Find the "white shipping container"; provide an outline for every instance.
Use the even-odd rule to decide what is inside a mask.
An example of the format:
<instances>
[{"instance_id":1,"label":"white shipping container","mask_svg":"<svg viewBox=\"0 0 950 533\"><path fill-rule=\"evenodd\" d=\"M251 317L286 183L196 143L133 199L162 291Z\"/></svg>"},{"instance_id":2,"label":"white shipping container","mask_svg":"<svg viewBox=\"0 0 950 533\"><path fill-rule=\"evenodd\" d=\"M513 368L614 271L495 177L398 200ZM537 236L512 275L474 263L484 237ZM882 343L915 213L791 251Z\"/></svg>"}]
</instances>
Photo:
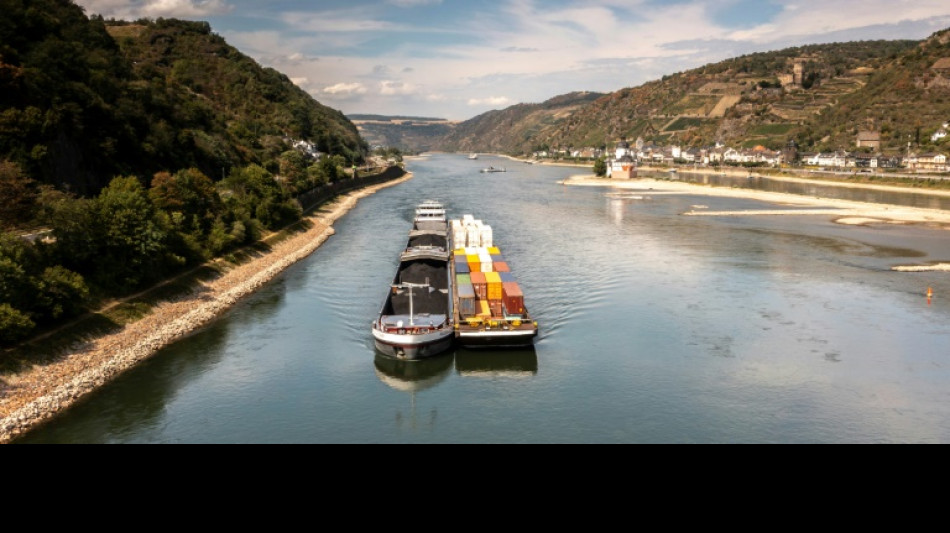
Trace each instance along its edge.
<instances>
[{"instance_id":1,"label":"white shipping container","mask_svg":"<svg viewBox=\"0 0 950 533\"><path fill-rule=\"evenodd\" d=\"M481 246L481 232L478 228L470 227L467 230L467 243L469 246L473 246L477 247Z\"/></svg>"},{"instance_id":2,"label":"white shipping container","mask_svg":"<svg viewBox=\"0 0 950 533\"><path fill-rule=\"evenodd\" d=\"M466 224L470 222L474 222L474 218L473 215L463 215L462 223Z\"/></svg>"},{"instance_id":3,"label":"white shipping container","mask_svg":"<svg viewBox=\"0 0 950 533\"><path fill-rule=\"evenodd\" d=\"M479 238L481 246L488 248L493 246L493 234L491 226L483 226L481 230Z\"/></svg>"},{"instance_id":4,"label":"white shipping container","mask_svg":"<svg viewBox=\"0 0 950 533\"><path fill-rule=\"evenodd\" d=\"M480 264L480 268L481 272L493 272L493 262L489 261L490 262L481 262Z\"/></svg>"}]
</instances>

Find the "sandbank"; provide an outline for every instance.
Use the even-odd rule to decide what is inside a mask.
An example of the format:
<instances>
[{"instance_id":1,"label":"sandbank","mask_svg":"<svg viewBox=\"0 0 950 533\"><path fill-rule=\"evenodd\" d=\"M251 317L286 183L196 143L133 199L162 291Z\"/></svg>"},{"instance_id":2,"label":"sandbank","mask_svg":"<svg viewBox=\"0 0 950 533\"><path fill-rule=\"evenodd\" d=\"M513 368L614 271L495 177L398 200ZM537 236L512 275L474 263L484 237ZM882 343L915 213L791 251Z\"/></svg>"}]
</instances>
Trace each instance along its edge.
<instances>
[{"instance_id":1,"label":"sandbank","mask_svg":"<svg viewBox=\"0 0 950 533\"><path fill-rule=\"evenodd\" d=\"M726 211L711 211L704 205L694 205L682 215L689 216L737 217L744 216L824 216L839 224L868 226L883 225L920 225L933 227L943 230L950 230L950 211L869 203L729 187L719 187L650 178L640 178L629 180L614 180L588 175L579 175L560 182L567 186L609 187L618 195L634 194L641 198L666 195L698 195L752 199L775 204L775 208ZM893 270L901 272L950 272L950 264L939 263L930 265L911 265L894 267ZM860 184L840 184L836 182L782 178L789 181L812 181L824 185L861 188ZM938 196L948 195L947 191L923 191L912 188L913 192ZM883 188L907 191L901 188L867 185L866 188Z\"/></svg>"}]
</instances>

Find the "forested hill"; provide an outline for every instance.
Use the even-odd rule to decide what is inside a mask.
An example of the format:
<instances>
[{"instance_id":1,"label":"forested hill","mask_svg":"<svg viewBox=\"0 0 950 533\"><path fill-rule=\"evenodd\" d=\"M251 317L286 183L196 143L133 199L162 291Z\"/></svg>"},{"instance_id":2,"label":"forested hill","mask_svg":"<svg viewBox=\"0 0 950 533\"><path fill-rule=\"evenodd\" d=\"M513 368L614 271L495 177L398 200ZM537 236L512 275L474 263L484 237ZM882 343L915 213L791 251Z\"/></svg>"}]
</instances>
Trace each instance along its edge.
<instances>
[{"instance_id":1,"label":"forested hill","mask_svg":"<svg viewBox=\"0 0 950 533\"><path fill-rule=\"evenodd\" d=\"M323 106L279 72L262 67L211 32L209 24L165 19L119 22L86 16L82 8L68 0L0 0L0 160L16 164L27 176L39 182L67 187L74 192L94 195L118 175L136 175L147 182L156 172L196 168L216 180L234 168L256 163L272 169L276 157L288 147L281 141L286 137L314 142L320 151L342 156L351 162L361 161L368 150L354 124L339 112Z\"/></svg>"}]
</instances>

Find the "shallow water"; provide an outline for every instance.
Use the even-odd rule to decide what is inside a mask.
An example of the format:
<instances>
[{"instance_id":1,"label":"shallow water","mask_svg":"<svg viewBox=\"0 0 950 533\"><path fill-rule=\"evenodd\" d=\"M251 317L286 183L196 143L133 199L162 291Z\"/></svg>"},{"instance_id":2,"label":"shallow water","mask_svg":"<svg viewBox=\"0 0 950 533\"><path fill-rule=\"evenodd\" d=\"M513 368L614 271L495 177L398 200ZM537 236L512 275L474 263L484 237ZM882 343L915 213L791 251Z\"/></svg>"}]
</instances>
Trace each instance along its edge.
<instances>
[{"instance_id":1,"label":"shallow water","mask_svg":"<svg viewBox=\"0 0 950 533\"><path fill-rule=\"evenodd\" d=\"M950 233L922 227L836 225L827 217L682 217L697 203L722 211L768 207L754 200L681 195L631 195L599 188L558 185L579 169L524 165L486 157L470 162L465 156L438 155L408 163L414 179L365 198L335 225L336 234L313 254L210 325L164 351L17 443L945 443L950 441L950 273L894 273L890 267L950 260ZM417 203L430 198L443 201L452 217L471 213L493 227L495 240L524 288L526 303L541 324L535 349L512 352L457 351L420 363L395 362L375 355L369 328L383 301ZM507 173L481 174L477 171L488 164L507 168Z\"/></svg>"}]
</instances>

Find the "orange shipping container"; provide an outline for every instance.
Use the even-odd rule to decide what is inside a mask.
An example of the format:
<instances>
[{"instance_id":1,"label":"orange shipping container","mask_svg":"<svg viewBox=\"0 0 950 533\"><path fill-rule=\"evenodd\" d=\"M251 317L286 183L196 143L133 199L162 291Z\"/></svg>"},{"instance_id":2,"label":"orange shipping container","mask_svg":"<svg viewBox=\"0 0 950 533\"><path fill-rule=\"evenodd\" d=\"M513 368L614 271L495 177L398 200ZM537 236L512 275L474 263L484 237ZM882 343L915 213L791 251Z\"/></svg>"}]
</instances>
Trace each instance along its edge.
<instances>
[{"instance_id":1,"label":"orange shipping container","mask_svg":"<svg viewBox=\"0 0 950 533\"><path fill-rule=\"evenodd\" d=\"M503 272L511 272L510 268L506 262L493 262L493 270L500 273Z\"/></svg>"},{"instance_id":2,"label":"orange shipping container","mask_svg":"<svg viewBox=\"0 0 950 533\"><path fill-rule=\"evenodd\" d=\"M486 278L486 273L472 271L470 275L471 277L471 282L476 294L476 297L482 300L488 300L488 284Z\"/></svg>"}]
</instances>

